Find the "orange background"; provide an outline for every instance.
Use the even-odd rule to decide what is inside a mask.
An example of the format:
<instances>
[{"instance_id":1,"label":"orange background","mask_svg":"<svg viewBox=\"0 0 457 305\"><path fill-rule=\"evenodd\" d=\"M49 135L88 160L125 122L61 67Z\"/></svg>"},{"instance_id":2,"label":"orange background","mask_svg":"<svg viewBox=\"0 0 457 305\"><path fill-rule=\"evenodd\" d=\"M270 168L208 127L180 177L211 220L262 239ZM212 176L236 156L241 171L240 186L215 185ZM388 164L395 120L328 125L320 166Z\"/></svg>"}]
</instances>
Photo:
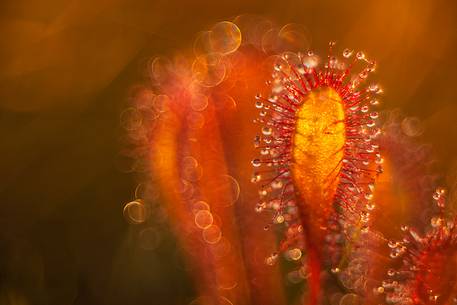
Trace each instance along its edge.
<instances>
[{"instance_id":1,"label":"orange background","mask_svg":"<svg viewBox=\"0 0 457 305\"><path fill-rule=\"evenodd\" d=\"M131 199L136 184L135 175L122 173L122 163L118 158L124 133L119 126L119 115L128 105L129 88L139 80L148 59L155 55L172 53L189 45L197 33L222 20L231 20L239 14L252 13L266 16L280 24L292 22L303 24L310 33L312 48L325 52L328 40L336 40L341 48L348 47L364 50L379 62L376 77L384 88L383 109L399 109L406 116L419 117L425 129L422 142L433 145L438 168L449 185L456 184L457 160L457 100L456 86L457 78L457 4L454 0L422 1L413 0L393 1L142 1L113 0L109 1L19 1L3 1L0 5L0 162L0 304L186 304L192 292L173 239L167 229L161 234L162 246L155 251L141 251L131 246L131 229L122 217L123 204Z\"/></svg>"}]
</instances>

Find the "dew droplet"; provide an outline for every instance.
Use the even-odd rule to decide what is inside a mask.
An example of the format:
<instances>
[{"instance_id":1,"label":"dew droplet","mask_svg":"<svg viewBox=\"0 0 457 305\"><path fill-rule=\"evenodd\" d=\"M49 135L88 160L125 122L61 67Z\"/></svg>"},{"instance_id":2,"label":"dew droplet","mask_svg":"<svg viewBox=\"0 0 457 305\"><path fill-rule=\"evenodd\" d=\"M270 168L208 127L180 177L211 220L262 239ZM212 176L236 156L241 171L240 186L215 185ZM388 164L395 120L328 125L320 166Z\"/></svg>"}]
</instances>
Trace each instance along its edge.
<instances>
[{"instance_id":1,"label":"dew droplet","mask_svg":"<svg viewBox=\"0 0 457 305\"><path fill-rule=\"evenodd\" d=\"M379 100L373 99L374 100L370 100L370 104L373 105L379 105Z\"/></svg>"},{"instance_id":2,"label":"dew droplet","mask_svg":"<svg viewBox=\"0 0 457 305\"><path fill-rule=\"evenodd\" d=\"M262 134L266 136L268 136L272 134L272 128L270 127L263 127L262 130Z\"/></svg>"},{"instance_id":3,"label":"dew droplet","mask_svg":"<svg viewBox=\"0 0 457 305\"><path fill-rule=\"evenodd\" d=\"M356 53L356 57L358 60L362 60L365 59L365 54L361 51L360 51Z\"/></svg>"},{"instance_id":4,"label":"dew droplet","mask_svg":"<svg viewBox=\"0 0 457 305\"><path fill-rule=\"evenodd\" d=\"M343 57L348 58L352 56L353 52L354 51L346 48L343 52Z\"/></svg>"},{"instance_id":5,"label":"dew droplet","mask_svg":"<svg viewBox=\"0 0 457 305\"><path fill-rule=\"evenodd\" d=\"M293 260L295 260L295 261L300 259L302 255L302 253L300 249L296 248L289 250L288 253L289 257Z\"/></svg>"},{"instance_id":6,"label":"dew droplet","mask_svg":"<svg viewBox=\"0 0 457 305\"><path fill-rule=\"evenodd\" d=\"M260 167L261 165L261 160L259 159L255 159L251 161L252 165L255 167Z\"/></svg>"},{"instance_id":7,"label":"dew droplet","mask_svg":"<svg viewBox=\"0 0 457 305\"><path fill-rule=\"evenodd\" d=\"M378 84L370 84L368 88L368 90L372 92L376 92L379 88Z\"/></svg>"},{"instance_id":8,"label":"dew droplet","mask_svg":"<svg viewBox=\"0 0 457 305\"><path fill-rule=\"evenodd\" d=\"M370 112L370 117L373 119L377 119L379 115L379 113L377 112L372 112L371 114Z\"/></svg>"},{"instance_id":9,"label":"dew droplet","mask_svg":"<svg viewBox=\"0 0 457 305\"><path fill-rule=\"evenodd\" d=\"M262 205L261 204L257 204L255 208L255 210L257 213L261 213L263 210L264 209Z\"/></svg>"},{"instance_id":10,"label":"dew droplet","mask_svg":"<svg viewBox=\"0 0 457 305\"><path fill-rule=\"evenodd\" d=\"M388 241L388 244L389 248L393 249L397 247L397 243L396 242L391 240L392 241Z\"/></svg>"},{"instance_id":11,"label":"dew droplet","mask_svg":"<svg viewBox=\"0 0 457 305\"><path fill-rule=\"evenodd\" d=\"M275 265L278 259L278 254L276 253L274 253L272 254L265 259L265 263L270 266L271 266Z\"/></svg>"},{"instance_id":12,"label":"dew droplet","mask_svg":"<svg viewBox=\"0 0 457 305\"><path fill-rule=\"evenodd\" d=\"M252 183L256 183L260 181L261 177L261 175L259 173L255 172L252 177L251 180Z\"/></svg>"},{"instance_id":13,"label":"dew droplet","mask_svg":"<svg viewBox=\"0 0 457 305\"><path fill-rule=\"evenodd\" d=\"M278 225L279 224L283 223L285 219L284 220L284 216L280 214L281 215L276 216L275 221Z\"/></svg>"},{"instance_id":14,"label":"dew droplet","mask_svg":"<svg viewBox=\"0 0 457 305\"><path fill-rule=\"evenodd\" d=\"M274 180L271 184L272 188L275 189L281 189L283 186L283 182L281 180L278 179Z\"/></svg>"},{"instance_id":15,"label":"dew droplet","mask_svg":"<svg viewBox=\"0 0 457 305\"><path fill-rule=\"evenodd\" d=\"M441 226L443 224L444 220L443 218L436 216L434 217L432 217L430 222L432 227L436 228L437 227Z\"/></svg>"},{"instance_id":16,"label":"dew droplet","mask_svg":"<svg viewBox=\"0 0 457 305\"><path fill-rule=\"evenodd\" d=\"M359 73L359 78L362 79L366 79L368 77L369 73L367 70L365 70Z\"/></svg>"},{"instance_id":17,"label":"dew droplet","mask_svg":"<svg viewBox=\"0 0 457 305\"><path fill-rule=\"evenodd\" d=\"M270 152L270 150L266 148L260 150L260 154L264 156L268 155Z\"/></svg>"},{"instance_id":18,"label":"dew droplet","mask_svg":"<svg viewBox=\"0 0 457 305\"><path fill-rule=\"evenodd\" d=\"M264 105L263 104L261 101L256 101L255 106L257 109L262 109Z\"/></svg>"}]
</instances>

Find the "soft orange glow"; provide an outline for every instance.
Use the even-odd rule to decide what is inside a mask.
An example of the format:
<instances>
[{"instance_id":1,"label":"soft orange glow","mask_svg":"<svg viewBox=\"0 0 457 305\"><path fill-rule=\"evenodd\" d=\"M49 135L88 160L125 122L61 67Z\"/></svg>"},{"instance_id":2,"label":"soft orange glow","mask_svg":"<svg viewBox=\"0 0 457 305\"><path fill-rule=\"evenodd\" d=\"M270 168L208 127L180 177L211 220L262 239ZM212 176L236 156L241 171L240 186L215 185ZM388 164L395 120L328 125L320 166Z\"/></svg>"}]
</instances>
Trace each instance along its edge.
<instances>
[{"instance_id":1,"label":"soft orange glow","mask_svg":"<svg viewBox=\"0 0 457 305\"><path fill-rule=\"evenodd\" d=\"M176 236L184 252L199 297L194 302L211 305L222 300L235 304L282 304L287 303L281 283L282 275L277 263L285 258L299 267L287 273L288 281L295 284L305 282L304 303L311 305L320 304L333 282L322 275L332 273L346 289L358 292L366 288L377 293L364 299L367 305L382 300L383 287L379 288L390 262L384 236L376 229L388 230L376 211L393 205L392 164L388 164L386 180L381 180L381 188L388 187L380 196L374 189L383 165L379 139L382 131L377 124L379 112L371 108L379 104L377 96L384 91L376 84L364 82L375 70L376 62L362 52L346 49L334 53L335 42L330 42L327 61L310 50L306 52L279 52L282 50L302 49L308 44L306 31L299 26L291 24L264 32L260 42L251 36L249 27L243 31L233 22L224 21L199 35L193 45L193 55L183 52L172 58L159 57L151 61L149 75L153 89L147 94L139 94L137 99L139 110L129 109L122 118L123 125L137 136L143 125L142 111L154 110L147 114L144 146L149 153L150 178L156 186ZM276 248L277 231L271 229L274 223L284 228L285 237ZM358 299L360 295L348 293L340 301ZM269 57L265 52L280 53ZM244 19L236 18L243 27ZM133 223L143 223L137 220L129 220ZM261 211L269 212L259 217Z\"/></svg>"},{"instance_id":2,"label":"soft orange glow","mask_svg":"<svg viewBox=\"0 0 457 305\"><path fill-rule=\"evenodd\" d=\"M199 271L194 273L195 281L198 285L199 294L208 296L209 304L222 297L235 301L246 299L246 287L244 269L242 264L239 241L235 233L236 227L226 220L233 218L233 207L226 204L231 202L233 193L223 183L216 188L204 187L213 182L213 178L226 172L224 161L224 153L221 148L219 135L215 124L214 105L206 100L203 108L199 102L199 112L193 112L196 106L195 98L191 98L192 94L187 94L179 99L170 98L170 109L163 113L159 125L155 127L157 131L151 156L152 169L158 179L162 193L165 198L169 215L174 224L176 234L188 254L189 265ZM215 276L217 282L225 283L230 276L232 283L221 291L213 285ZM188 118L192 115L201 115L201 121L197 126ZM177 153L186 150L185 154ZM202 126L206 127L204 132Z\"/></svg>"},{"instance_id":3,"label":"soft orange glow","mask_svg":"<svg viewBox=\"0 0 457 305\"><path fill-rule=\"evenodd\" d=\"M0 304L19 305L43 304L222 305L312 305L354 305L407 304L457 305L457 156L456 91L457 17L455 0L347 1L240 1L186 1L116 0L106 1L4 0L0 6L0 120L3 149L1 155ZM282 106L302 105L299 124L291 111L284 119ZM337 99L343 99L345 122L334 124L340 116ZM342 90L347 82L364 83L353 91ZM376 59L378 66L368 77L362 67L374 68L370 59ZM382 96L374 97L378 82L384 87ZM340 85L337 80L346 69L350 72ZM314 67L324 73L315 75L307 70ZM330 40L336 43L329 53L326 45Z\"/></svg>"},{"instance_id":4,"label":"soft orange glow","mask_svg":"<svg viewBox=\"0 0 457 305\"><path fill-rule=\"evenodd\" d=\"M332 204L339 181L338 175L342 165L343 149L345 141L344 110L341 99L336 91L330 88L324 88L315 92L311 92L298 111L293 148L293 160L292 171L296 187L301 196L314 211L328 210Z\"/></svg>"}]
</instances>

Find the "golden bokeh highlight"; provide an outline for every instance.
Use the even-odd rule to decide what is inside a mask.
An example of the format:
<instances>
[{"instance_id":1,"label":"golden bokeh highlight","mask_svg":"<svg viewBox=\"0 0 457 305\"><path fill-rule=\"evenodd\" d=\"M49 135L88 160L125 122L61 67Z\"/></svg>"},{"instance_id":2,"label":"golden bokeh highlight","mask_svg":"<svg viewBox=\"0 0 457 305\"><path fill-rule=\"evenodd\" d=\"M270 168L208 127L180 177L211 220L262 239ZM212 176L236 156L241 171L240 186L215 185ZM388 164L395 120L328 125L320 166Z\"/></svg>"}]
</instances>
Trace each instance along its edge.
<instances>
[{"instance_id":1,"label":"golden bokeh highlight","mask_svg":"<svg viewBox=\"0 0 457 305\"><path fill-rule=\"evenodd\" d=\"M214 53L198 56L194 61L192 67L192 72L194 77L199 84L204 87L213 87L219 85L224 79L226 75L226 66L221 55Z\"/></svg>"},{"instance_id":2,"label":"golden bokeh highlight","mask_svg":"<svg viewBox=\"0 0 457 305\"><path fill-rule=\"evenodd\" d=\"M211 181L209 181L206 187L210 188L217 192L225 193L227 196L225 200L221 200L215 204L219 206L229 206L234 204L238 199L240 195L240 187L238 181L230 175L219 175L214 177Z\"/></svg>"},{"instance_id":3,"label":"golden bokeh highlight","mask_svg":"<svg viewBox=\"0 0 457 305\"><path fill-rule=\"evenodd\" d=\"M196 93L191 99L191 108L195 111L201 111L205 110L208 105L208 96L204 94Z\"/></svg>"},{"instance_id":4,"label":"golden bokeh highlight","mask_svg":"<svg viewBox=\"0 0 457 305\"><path fill-rule=\"evenodd\" d=\"M169 109L170 105L171 102L169 97L166 95L160 94L162 95L157 95L152 101L154 109L158 112L161 113L166 111Z\"/></svg>"},{"instance_id":5,"label":"golden bokeh highlight","mask_svg":"<svg viewBox=\"0 0 457 305\"><path fill-rule=\"evenodd\" d=\"M141 127L142 121L142 117L138 110L134 107L130 107L122 112L121 114L120 123L123 128L129 131L132 131L137 130Z\"/></svg>"},{"instance_id":6,"label":"golden bokeh highlight","mask_svg":"<svg viewBox=\"0 0 457 305\"><path fill-rule=\"evenodd\" d=\"M200 211L204 210L209 211L210 209L210 208L209 204L204 201L200 201L202 200L194 202L192 206L192 210L194 214L198 213Z\"/></svg>"},{"instance_id":7,"label":"golden bokeh highlight","mask_svg":"<svg viewBox=\"0 0 457 305\"><path fill-rule=\"evenodd\" d=\"M155 57L150 63L150 74L152 82L163 83L170 79L169 78L172 72L172 64L168 58L164 57Z\"/></svg>"},{"instance_id":8,"label":"golden bokeh highlight","mask_svg":"<svg viewBox=\"0 0 457 305\"><path fill-rule=\"evenodd\" d=\"M304 25L298 24L290 23L285 25L280 29L278 33L278 37L280 41L281 47L284 48L284 51L295 52L309 49L311 45L311 35Z\"/></svg>"},{"instance_id":9,"label":"golden bokeh highlight","mask_svg":"<svg viewBox=\"0 0 457 305\"><path fill-rule=\"evenodd\" d=\"M205 123L205 116L198 112L192 112L188 114L187 118L186 118L190 128L195 130L196 129L201 129L204 127Z\"/></svg>"},{"instance_id":10,"label":"golden bokeh highlight","mask_svg":"<svg viewBox=\"0 0 457 305\"><path fill-rule=\"evenodd\" d=\"M206 229L213 224L213 216L209 211L205 210L199 210L195 215L195 223L198 228L202 229Z\"/></svg>"},{"instance_id":11,"label":"golden bokeh highlight","mask_svg":"<svg viewBox=\"0 0 457 305\"><path fill-rule=\"evenodd\" d=\"M296 248L292 249L291 248L288 252L288 254L290 258L291 259L295 261L299 260L302 256L302 253L300 249Z\"/></svg>"},{"instance_id":12,"label":"golden bokeh highlight","mask_svg":"<svg viewBox=\"0 0 457 305\"><path fill-rule=\"evenodd\" d=\"M234 52L240 47L242 38L241 32L237 25L231 22L227 21L223 21L216 24L212 27L209 33L209 37L212 49L213 52L220 53L226 55Z\"/></svg>"},{"instance_id":13,"label":"golden bokeh highlight","mask_svg":"<svg viewBox=\"0 0 457 305\"><path fill-rule=\"evenodd\" d=\"M219 226L215 225L210 225L203 230L202 234L203 238L207 243L212 244L219 242L222 236Z\"/></svg>"},{"instance_id":14,"label":"golden bokeh highlight","mask_svg":"<svg viewBox=\"0 0 457 305\"><path fill-rule=\"evenodd\" d=\"M135 224L139 224L145 222L148 216L148 212L147 208L142 200L138 199L125 204L123 212L125 217L130 223Z\"/></svg>"}]
</instances>

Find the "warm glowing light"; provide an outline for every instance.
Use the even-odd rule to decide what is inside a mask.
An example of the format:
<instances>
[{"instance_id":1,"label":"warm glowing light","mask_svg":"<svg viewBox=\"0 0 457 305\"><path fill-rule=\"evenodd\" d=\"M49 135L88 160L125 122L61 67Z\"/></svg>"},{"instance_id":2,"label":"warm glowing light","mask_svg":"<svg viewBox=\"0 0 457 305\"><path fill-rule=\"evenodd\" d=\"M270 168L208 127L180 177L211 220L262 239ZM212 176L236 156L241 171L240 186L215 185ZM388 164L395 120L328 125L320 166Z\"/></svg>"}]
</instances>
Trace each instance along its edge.
<instances>
[{"instance_id":1,"label":"warm glowing light","mask_svg":"<svg viewBox=\"0 0 457 305\"><path fill-rule=\"evenodd\" d=\"M341 99L336 91L330 88L324 88L311 93L305 98L296 115L297 121L295 128L295 134L293 142L293 155L292 172L297 190L310 207L329 207L334 198L335 192L339 182L339 174L341 169L345 139L344 110Z\"/></svg>"}]
</instances>

